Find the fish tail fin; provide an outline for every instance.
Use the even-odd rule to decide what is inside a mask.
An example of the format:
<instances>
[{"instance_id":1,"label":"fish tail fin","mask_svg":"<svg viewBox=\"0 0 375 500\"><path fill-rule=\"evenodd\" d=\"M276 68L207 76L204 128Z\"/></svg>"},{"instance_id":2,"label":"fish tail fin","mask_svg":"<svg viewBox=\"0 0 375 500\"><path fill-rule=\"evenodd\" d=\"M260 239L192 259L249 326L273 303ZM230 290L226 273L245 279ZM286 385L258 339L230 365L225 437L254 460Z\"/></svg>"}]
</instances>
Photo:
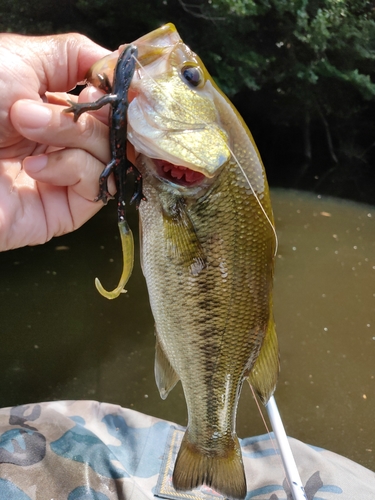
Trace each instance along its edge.
<instances>
[{"instance_id":1,"label":"fish tail fin","mask_svg":"<svg viewBox=\"0 0 375 500\"><path fill-rule=\"evenodd\" d=\"M225 452L221 454L206 453L195 445L189 440L189 431L187 430L182 441L180 449L177 456L173 474L173 485L176 490L190 490L205 484L223 495L229 499L241 500L245 498L247 491L246 480L238 438L235 436L231 444Z\"/></svg>"}]
</instances>

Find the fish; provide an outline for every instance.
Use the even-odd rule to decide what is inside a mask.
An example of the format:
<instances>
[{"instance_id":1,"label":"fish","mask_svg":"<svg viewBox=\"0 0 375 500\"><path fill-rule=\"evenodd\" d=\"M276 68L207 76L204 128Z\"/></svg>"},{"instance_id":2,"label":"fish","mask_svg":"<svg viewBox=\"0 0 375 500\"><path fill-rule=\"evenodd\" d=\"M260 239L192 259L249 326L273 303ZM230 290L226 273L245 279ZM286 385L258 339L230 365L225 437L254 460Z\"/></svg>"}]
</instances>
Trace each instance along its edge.
<instances>
[{"instance_id":1,"label":"fish","mask_svg":"<svg viewBox=\"0 0 375 500\"><path fill-rule=\"evenodd\" d=\"M240 446L236 431L236 412L243 384L248 381L265 405L275 390L279 371L279 351L274 319L272 298L274 265L277 243L268 184L262 160L248 127L230 101L217 86L199 57L183 42L174 25L169 23L131 43L137 50L135 71L129 88L127 118L128 157L142 177L143 200L139 203L141 260L155 323L155 379L163 400L180 380L188 410L188 423L174 466L172 481L176 491L188 491L205 484L230 499L244 499L248 491ZM90 74L89 80L95 84L98 74L111 73L119 54L112 54L97 64Z\"/></svg>"},{"instance_id":2,"label":"fish","mask_svg":"<svg viewBox=\"0 0 375 500\"><path fill-rule=\"evenodd\" d=\"M269 190L263 165L253 139L246 125L225 95L220 91L197 55L184 44L174 26L169 24L133 42L139 52L140 68L135 73L130 87L134 96L128 108L128 141L134 146L137 168L142 176L146 202L140 204L142 268L146 279L156 330L155 376L161 397L165 399L177 381L181 381L188 409L188 425L174 466L173 483L176 490L189 490L205 483L228 498L241 499L246 496L247 488L240 448L235 429L236 412L243 382L248 379L265 404L274 391L279 370L279 356L272 307L272 288L276 242Z\"/></svg>"}]
</instances>

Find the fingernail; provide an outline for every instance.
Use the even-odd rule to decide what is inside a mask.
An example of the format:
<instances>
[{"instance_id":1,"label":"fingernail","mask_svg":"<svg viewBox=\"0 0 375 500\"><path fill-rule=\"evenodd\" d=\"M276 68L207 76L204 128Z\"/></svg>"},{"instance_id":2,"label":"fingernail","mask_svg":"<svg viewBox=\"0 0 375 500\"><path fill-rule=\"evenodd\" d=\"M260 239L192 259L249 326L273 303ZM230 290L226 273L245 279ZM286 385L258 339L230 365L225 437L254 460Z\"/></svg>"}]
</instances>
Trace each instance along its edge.
<instances>
[{"instance_id":1,"label":"fingernail","mask_svg":"<svg viewBox=\"0 0 375 500\"><path fill-rule=\"evenodd\" d=\"M48 160L48 159L47 155L43 154L40 155L24 158L23 165L26 171L30 173L36 173L43 169L47 164Z\"/></svg>"},{"instance_id":2,"label":"fingernail","mask_svg":"<svg viewBox=\"0 0 375 500\"><path fill-rule=\"evenodd\" d=\"M18 111L18 115L19 125L24 128L29 128L33 129L40 128L44 127L48 125L51 119L52 113L50 109L42 104L37 103L32 101L24 101L19 107Z\"/></svg>"}]
</instances>

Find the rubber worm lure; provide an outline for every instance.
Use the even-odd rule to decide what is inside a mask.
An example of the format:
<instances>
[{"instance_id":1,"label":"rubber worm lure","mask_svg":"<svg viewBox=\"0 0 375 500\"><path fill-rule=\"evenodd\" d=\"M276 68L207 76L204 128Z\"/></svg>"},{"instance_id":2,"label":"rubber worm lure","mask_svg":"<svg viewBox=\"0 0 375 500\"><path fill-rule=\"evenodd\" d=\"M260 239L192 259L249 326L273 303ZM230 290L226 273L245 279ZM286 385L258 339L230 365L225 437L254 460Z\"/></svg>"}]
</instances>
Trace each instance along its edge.
<instances>
[{"instance_id":1,"label":"rubber worm lure","mask_svg":"<svg viewBox=\"0 0 375 500\"><path fill-rule=\"evenodd\" d=\"M99 88L108 93L95 102L89 103L75 103L68 101L71 106L63 111L74 113L74 122L83 112L96 110L107 104L111 105L109 118L110 130L110 136L111 160L104 169L99 178L99 193L95 201L101 200L106 204L108 199L112 198L108 190L108 179L111 173L114 173L118 197L117 209L118 213L118 222L123 254L123 269L118 286L112 291L105 290L97 277L94 281L99 292L108 299L113 299L126 292L124 288L132 272L134 260L134 244L133 235L126 220L125 190L127 173L132 170L136 170L134 166L129 163L126 156L127 130L128 91L134 74L138 50L134 45L129 45L123 51L119 57L115 70L112 85L105 73L97 76L100 82ZM131 201L136 201L137 206L143 198L141 176L137 170L134 187L135 191Z\"/></svg>"}]
</instances>

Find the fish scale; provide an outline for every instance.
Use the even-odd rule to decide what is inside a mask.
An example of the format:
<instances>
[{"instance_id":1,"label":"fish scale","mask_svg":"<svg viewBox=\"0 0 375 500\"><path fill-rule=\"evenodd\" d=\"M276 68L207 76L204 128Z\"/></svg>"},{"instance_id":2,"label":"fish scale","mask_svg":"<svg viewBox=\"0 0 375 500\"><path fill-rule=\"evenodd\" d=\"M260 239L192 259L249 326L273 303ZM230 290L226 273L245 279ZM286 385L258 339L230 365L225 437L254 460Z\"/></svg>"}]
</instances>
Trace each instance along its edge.
<instances>
[{"instance_id":1,"label":"fish scale","mask_svg":"<svg viewBox=\"0 0 375 500\"><path fill-rule=\"evenodd\" d=\"M167 357L182 383L188 409L188 433L190 442L200 450L209 450L211 456L226 456L235 438L235 419L239 395L243 382L258 355L270 317L269 291L272 268L269 257L273 250L274 243L272 230L263 217L254 217L259 211L258 203L252 194L249 202L249 196L236 180L241 175L233 161L222 173L216 181L214 187L200 199L185 197L188 214L207 260L205 268L195 278L190 275L189 266L180 255L174 255L167 244L168 236L165 232L164 216L169 210L168 203L173 205L173 195L168 198L158 193L165 187L150 175L146 164L140 161L137 165L143 176L145 195L148 201L140 206L142 229L142 263L151 300L152 309L157 327L157 337ZM224 278L220 268L220 262L226 262L227 270Z\"/></svg>"}]
</instances>

